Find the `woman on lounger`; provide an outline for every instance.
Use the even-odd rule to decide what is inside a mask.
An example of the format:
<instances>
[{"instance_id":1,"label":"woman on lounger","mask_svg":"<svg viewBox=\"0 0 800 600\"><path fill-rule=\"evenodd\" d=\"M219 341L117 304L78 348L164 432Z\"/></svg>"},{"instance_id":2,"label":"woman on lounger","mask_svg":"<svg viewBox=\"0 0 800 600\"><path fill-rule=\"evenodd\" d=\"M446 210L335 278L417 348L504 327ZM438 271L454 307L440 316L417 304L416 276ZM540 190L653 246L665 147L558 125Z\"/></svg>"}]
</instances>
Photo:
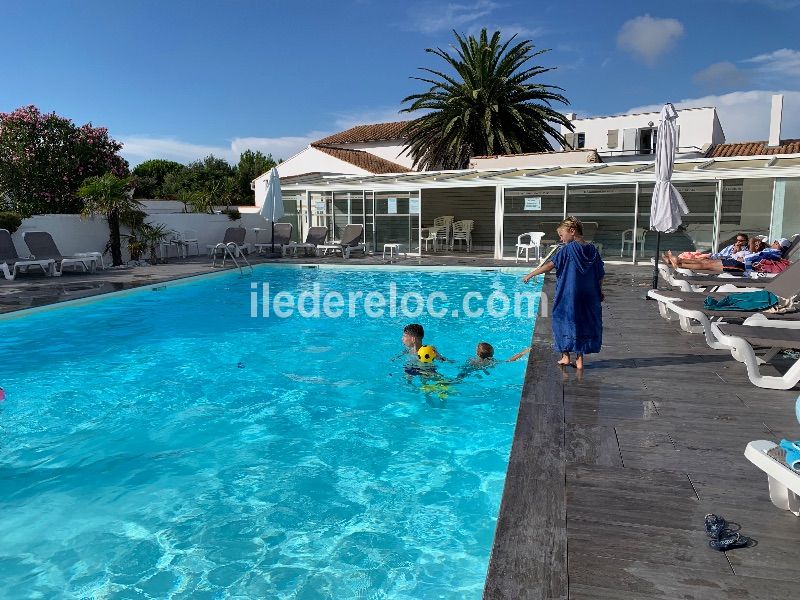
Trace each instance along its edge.
<instances>
[{"instance_id":1,"label":"woman on lounger","mask_svg":"<svg viewBox=\"0 0 800 600\"><path fill-rule=\"evenodd\" d=\"M558 274L552 313L553 338L555 347L562 355L557 364L570 365L570 352L577 353L575 365L579 370L584 368L584 355L599 352L602 342L602 312L601 303L603 299L602 282L604 275L603 262L595 246L585 241L581 222L576 217L568 217L557 228L560 240L564 244L548 262L534 270L523 278L524 284L537 275L556 269Z\"/></svg>"},{"instance_id":2,"label":"woman on lounger","mask_svg":"<svg viewBox=\"0 0 800 600\"><path fill-rule=\"evenodd\" d=\"M748 242L748 248L735 253L729 256L718 259L710 258L684 259L675 256L669 251L662 256L663 261L675 268L681 268L696 271L708 271L719 273L724 271L741 273L745 271L746 263L752 264L766 258L780 258L780 252L769 249L762 239L755 237Z\"/></svg>"}]
</instances>

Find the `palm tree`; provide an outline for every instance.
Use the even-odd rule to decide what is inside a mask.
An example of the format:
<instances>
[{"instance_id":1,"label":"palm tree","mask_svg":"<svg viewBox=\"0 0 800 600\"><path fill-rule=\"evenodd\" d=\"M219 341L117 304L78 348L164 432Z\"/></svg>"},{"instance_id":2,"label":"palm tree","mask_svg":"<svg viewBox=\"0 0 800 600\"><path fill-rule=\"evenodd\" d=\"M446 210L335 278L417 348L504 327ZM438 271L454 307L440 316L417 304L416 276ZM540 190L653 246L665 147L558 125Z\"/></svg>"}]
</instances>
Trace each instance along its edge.
<instances>
[{"instance_id":1,"label":"palm tree","mask_svg":"<svg viewBox=\"0 0 800 600\"><path fill-rule=\"evenodd\" d=\"M467 168L470 156L549 151L553 149L547 135L563 146L566 142L556 125L573 128L569 120L551 106L553 102L570 104L556 86L531 82L534 78L554 69L529 64L530 60L548 50L533 51L534 45L527 39L510 47L516 36L501 44L499 31L494 32L490 41L484 28L477 39L473 35L465 38L454 31L457 43L455 57L438 48L425 51L440 57L455 70L455 75L449 75L437 70L426 68L419 69L433 75L413 78L432 85L427 92L410 95L402 100L412 104L401 112L428 111L406 125L407 147L414 158L414 167L422 170Z\"/></svg>"},{"instance_id":2,"label":"palm tree","mask_svg":"<svg viewBox=\"0 0 800 600\"><path fill-rule=\"evenodd\" d=\"M142 204L137 200L133 200L133 189L129 187L129 178L120 178L110 173L100 176L96 176L86 179L78 190L78 196L84 199L83 216L90 216L98 214L104 215L108 222L110 233L109 245L112 253L112 262L114 266L122 265L121 240L120 226L122 222L130 221L132 216L142 211Z\"/></svg>"}]
</instances>

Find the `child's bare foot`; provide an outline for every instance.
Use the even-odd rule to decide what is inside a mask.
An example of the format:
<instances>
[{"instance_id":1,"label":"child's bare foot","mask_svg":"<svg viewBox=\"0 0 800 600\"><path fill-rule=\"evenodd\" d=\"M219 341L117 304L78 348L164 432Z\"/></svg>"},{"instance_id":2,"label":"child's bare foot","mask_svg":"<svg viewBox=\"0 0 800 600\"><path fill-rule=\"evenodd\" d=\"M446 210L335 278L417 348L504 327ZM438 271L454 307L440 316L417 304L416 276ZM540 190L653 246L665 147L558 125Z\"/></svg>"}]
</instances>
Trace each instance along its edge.
<instances>
[{"instance_id":1,"label":"child's bare foot","mask_svg":"<svg viewBox=\"0 0 800 600\"><path fill-rule=\"evenodd\" d=\"M561 358L556 364L566 366L570 365L570 357L569 353L562 353L562 357Z\"/></svg>"},{"instance_id":2,"label":"child's bare foot","mask_svg":"<svg viewBox=\"0 0 800 600\"><path fill-rule=\"evenodd\" d=\"M584 367L584 358L582 354L578 354L576 357L575 367L579 370L582 370Z\"/></svg>"}]
</instances>

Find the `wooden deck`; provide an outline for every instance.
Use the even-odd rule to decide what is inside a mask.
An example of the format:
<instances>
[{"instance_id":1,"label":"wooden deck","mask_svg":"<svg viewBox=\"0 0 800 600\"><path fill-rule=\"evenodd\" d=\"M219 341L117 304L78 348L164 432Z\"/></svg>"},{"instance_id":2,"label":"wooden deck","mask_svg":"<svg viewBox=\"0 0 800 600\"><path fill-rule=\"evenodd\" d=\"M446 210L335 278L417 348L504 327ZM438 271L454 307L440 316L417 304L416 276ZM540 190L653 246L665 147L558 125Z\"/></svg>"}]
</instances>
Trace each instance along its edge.
<instances>
[{"instance_id":1,"label":"wooden deck","mask_svg":"<svg viewBox=\"0 0 800 600\"><path fill-rule=\"evenodd\" d=\"M607 271L603 351L591 358L581 379L573 368L559 369L550 342L550 320L540 319L534 338L534 352L528 368L484 595L488 599L654 600L659 599L776 599L796 594L800 580L800 519L771 505L765 475L742 456L748 442L758 439L800 438L793 407L799 390L785 392L759 389L749 383L744 367L725 352L708 349L702 336L685 334L674 324L659 318L655 304L642 298L649 275L648 270L617 266ZM742 533L757 540L757 546L722 553L708 547L702 519L713 512L742 525Z\"/></svg>"}]
</instances>

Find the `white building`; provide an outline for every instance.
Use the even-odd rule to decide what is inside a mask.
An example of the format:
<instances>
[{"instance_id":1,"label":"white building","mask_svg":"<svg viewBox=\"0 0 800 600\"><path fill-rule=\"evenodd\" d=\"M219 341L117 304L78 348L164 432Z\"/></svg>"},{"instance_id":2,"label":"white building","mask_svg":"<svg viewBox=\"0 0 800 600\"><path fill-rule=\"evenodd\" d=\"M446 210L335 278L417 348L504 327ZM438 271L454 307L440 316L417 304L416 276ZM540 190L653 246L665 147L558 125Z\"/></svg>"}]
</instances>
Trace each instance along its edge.
<instances>
[{"instance_id":1,"label":"white building","mask_svg":"<svg viewBox=\"0 0 800 600\"><path fill-rule=\"evenodd\" d=\"M279 175L282 179L311 174L371 175L413 171L413 160L404 149L405 139L401 134L405 121L357 126L313 142L304 149L277 166ZM252 187L255 192L256 204L265 196L268 173L264 173L253 181Z\"/></svg>"},{"instance_id":2,"label":"white building","mask_svg":"<svg viewBox=\"0 0 800 600\"><path fill-rule=\"evenodd\" d=\"M574 113L566 114L574 127L573 133L562 125L561 132L567 140L568 147L576 149L595 149L604 161L642 160L647 155L652 155L656 144L656 132L659 120L659 112L606 116L578 119ZM716 111L713 107L678 109L679 136L677 158L691 158L704 156L711 147L725 142L725 136Z\"/></svg>"}]
</instances>

